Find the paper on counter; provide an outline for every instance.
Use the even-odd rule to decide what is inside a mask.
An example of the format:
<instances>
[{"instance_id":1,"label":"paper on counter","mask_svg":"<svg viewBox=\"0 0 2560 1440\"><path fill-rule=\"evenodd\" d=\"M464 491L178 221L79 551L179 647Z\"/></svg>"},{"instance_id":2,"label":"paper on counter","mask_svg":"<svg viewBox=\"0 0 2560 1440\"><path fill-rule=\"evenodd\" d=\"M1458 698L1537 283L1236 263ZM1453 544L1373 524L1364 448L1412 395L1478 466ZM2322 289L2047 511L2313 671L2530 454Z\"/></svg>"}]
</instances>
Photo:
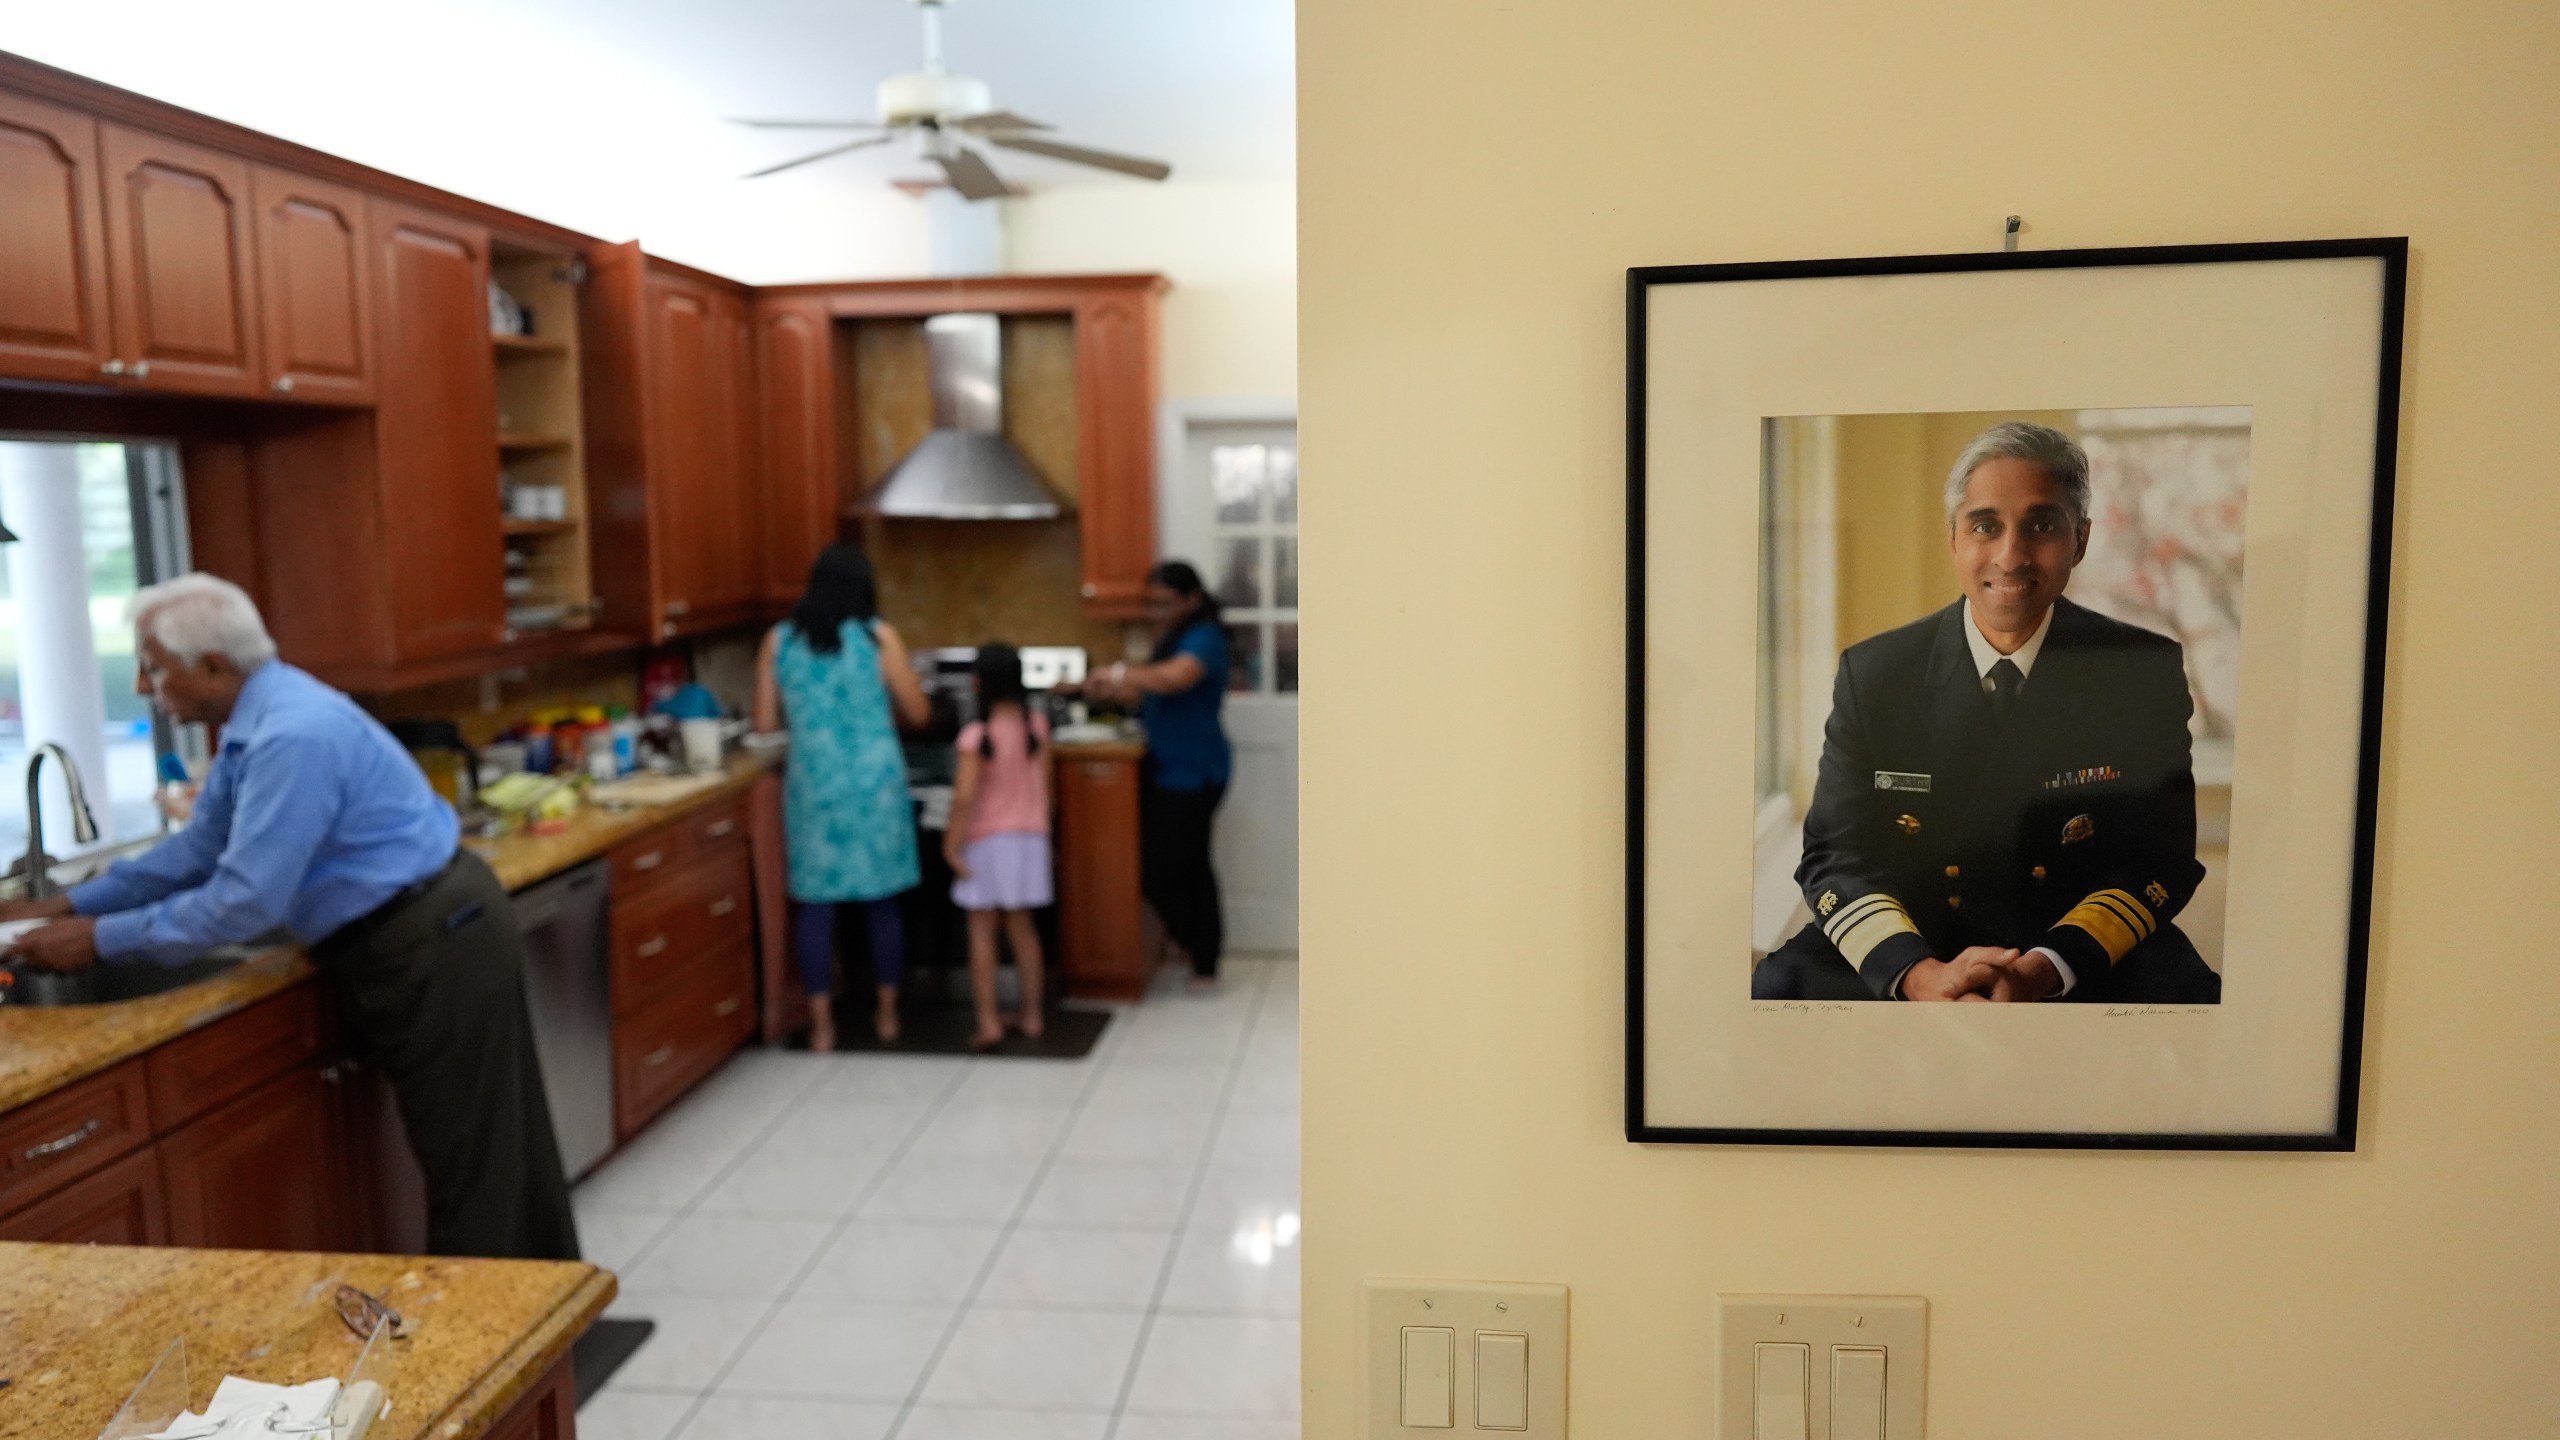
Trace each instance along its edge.
<instances>
[{"instance_id":1,"label":"paper on counter","mask_svg":"<svg viewBox=\"0 0 2560 1440\"><path fill-rule=\"evenodd\" d=\"M142 1440L213 1440L217 1437L243 1437L282 1434L325 1434L331 1429L331 1413L341 1382L330 1377L291 1387L224 1376L204 1413L186 1412L166 1428Z\"/></svg>"}]
</instances>

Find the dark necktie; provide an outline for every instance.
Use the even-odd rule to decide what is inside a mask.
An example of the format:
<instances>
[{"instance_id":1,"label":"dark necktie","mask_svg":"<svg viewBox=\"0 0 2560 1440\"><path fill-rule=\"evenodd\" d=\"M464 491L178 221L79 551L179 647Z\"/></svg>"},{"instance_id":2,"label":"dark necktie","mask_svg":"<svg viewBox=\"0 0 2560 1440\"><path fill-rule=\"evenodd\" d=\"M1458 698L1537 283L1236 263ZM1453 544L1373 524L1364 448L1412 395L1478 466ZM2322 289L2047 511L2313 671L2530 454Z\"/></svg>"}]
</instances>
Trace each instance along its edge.
<instances>
[{"instance_id":1,"label":"dark necktie","mask_svg":"<svg viewBox=\"0 0 2560 1440\"><path fill-rule=\"evenodd\" d=\"M1995 721L2005 723L2014 711L2025 677L2013 660L2004 657L1997 660L1987 674L1991 687L1988 697L1990 708Z\"/></svg>"}]
</instances>

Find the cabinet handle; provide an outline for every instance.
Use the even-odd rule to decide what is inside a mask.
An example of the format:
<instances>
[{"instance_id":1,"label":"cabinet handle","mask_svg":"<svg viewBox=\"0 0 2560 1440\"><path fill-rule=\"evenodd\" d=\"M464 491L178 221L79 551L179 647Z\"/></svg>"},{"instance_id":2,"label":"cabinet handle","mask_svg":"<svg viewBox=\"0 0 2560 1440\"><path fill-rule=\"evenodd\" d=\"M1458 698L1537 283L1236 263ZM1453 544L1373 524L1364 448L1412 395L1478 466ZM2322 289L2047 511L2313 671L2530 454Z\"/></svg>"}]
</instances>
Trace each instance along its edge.
<instances>
[{"instance_id":1,"label":"cabinet handle","mask_svg":"<svg viewBox=\"0 0 2560 1440\"><path fill-rule=\"evenodd\" d=\"M718 1018L726 1018L737 1013L743 1002L737 997L733 996L723 1000L713 1007L713 1015Z\"/></svg>"},{"instance_id":2,"label":"cabinet handle","mask_svg":"<svg viewBox=\"0 0 2560 1440\"><path fill-rule=\"evenodd\" d=\"M635 858L632 863L632 868L637 871L644 871L656 868L664 862L664 852L652 851Z\"/></svg>"},{"instance_id":3,"label":"cabinet handle","mask_svg":"<svg viewBox=\"0 0 2560 1440\"><path fill-rule=\"evenodd\" d=\"M1087 777L1095 780L1110 779L1113 769L1110 764L1102 762L1087 762L1081 767Z\"/></svg>"},{"instance_id":4,"label":"cabinet handle","mask_svg":"<svg viewBox=\"0 0 2560 1440\"><path fill-rule=\"evenodd\" d=\"M663 605L663 613L671 617L682 616L689 613L689 602L682 599L670 599Z\"/></svg>"},{"instance_id":5,"label":"cabinet handle","mask_svg":"<svg viewBox=\"0 0 2560 1440\"><path fill-rule=\"evenodd\" d=\"M130 377L138 380L147 378L150 372L150 361L137 361L132 364L126 372Z\"/></svg>"},{"instance_id":6,"label":"cabinet handle","mask_svg":"<svg viewBox=\"0 0 2560 1440\"><path fill-rule=\"evenodd\" d=\"M711 918L723 918L735 912L739 905L734 897L724 897L708 906Z\"/></svg>"},{"instance_id":7,"label":"cabinet handle","mask_svg":"<svg viewBox=\"0 0 2560 1440\"><path fill-rule=\"evenodd\" d=\"M1097 597L1101 591L1097 583L1087 582L1080 587L1080 592L1083 598L1091 599Z\"/></svg>"},{"instance_id":8,"label":"cabinet handle","mask_svg":"<svg viewBox=\"0 0 2560 1440\"><path fill-rule=\"evenodd\" d=\"M660 935L640 944L635 950L640 958L653 958L665 952L670 945L667 936Z\"/></svg>"},{"instance_id":9,"label":"cabinet handle","mask_svg":"<svg viewBox=\"0 0 2560 1440\"><path fill-rule=\"evenodd\" d=\"M273 388L277 393L290 394L295 390L295 377L288 375L278 377L273 383Z\"/></svg>"},{"instance_id":10,"label":"cabinet handle","mask_svg":"<svg viewBox=\"0 0 2560 1440\"><path fill-rule=\"evenodd\" d=\"M678 627L670 620L662 625L661 629L663 638L673 638L678 632Z\"/></svg>"},{"instance_id":11,"label":"cabinet handle","mask_svg":"<svg viewBox=\"0 0 2560 1440\"><path fill-rule=\"evenodd\" d=\"M124 375L127 367L121 359L110 359L102 363L100 370L101 374L108 377L116 377Z\"/></svg>"},{"instance_id":12,"label":"cabinet handle","mask_svg":"<svg viewBox=\"0 0 2560 1440\"><path fill-rule=\"evenodd\" d=\"M670 1044L660 1046L642 1058L643 1067L655 1068L663 1065L672 1058L676 1048Z\"/></svg>"},{"instance_id":13,"label":"cabinet handle","mask_svg":"<svg viewBox=\"0 0 2560 1440\"><path fill-rule=\"evenodd\" d=\"M345 1073L340 1065L334 1063L322 1067L317 1074L324 1083L334 1086L341 1084Z\"/></svg>"},{"instance_id":14,"label":"cabinet handle","mask_svg":"<svg viewBox=\"0 0 2560 1440\"><path fill-rule=\"evenodd\" d=\"M707 838L717 839L725 837L735 832L736 824L735 819L721 819L706 826L704 832Z\"/></svg>"},{"instance_id":15,"label":"cabinet handle","mask_svg":"<svg viewBox=\"0 0 2560 1440\"><path fill-rule=\"evenodd\" d=\"M71 1133L33 1146L22 1152L22 1162L32 1162L71 1150L85 1143L98 1133L102 1125L100 1120L93 1118Z\"/></svg>"}]
</instances>

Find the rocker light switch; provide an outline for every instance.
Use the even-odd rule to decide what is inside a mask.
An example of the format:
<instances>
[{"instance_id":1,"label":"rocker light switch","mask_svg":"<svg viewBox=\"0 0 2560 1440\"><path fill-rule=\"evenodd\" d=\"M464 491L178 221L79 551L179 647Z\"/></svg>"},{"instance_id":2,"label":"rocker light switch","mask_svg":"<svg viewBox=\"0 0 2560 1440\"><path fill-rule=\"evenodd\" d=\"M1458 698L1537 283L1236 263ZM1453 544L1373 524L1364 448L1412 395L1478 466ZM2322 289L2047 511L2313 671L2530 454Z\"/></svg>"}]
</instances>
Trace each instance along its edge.
<instances>
[{"instance_id":1,"label":"rocker light switch","mask_svg":"<svg viewBox=\"0 0 2560 1440\"><path fill-rule=\"evenodd\" d=\"M1528 1423L1528 1336L1520 1333L1477 1331L1474 1336L1476 1379L1474 1425L1480 1430L1526 1431Z\"/></svg>"},{"instance_id":2,"label":"rocker light switch","mask_svg":"<svg viewBox=\"0 0 2560 1440\"><path fill-rule=\"evenodd\" d=\"M1753 1440L1809 1440L1809 1346L1799 1343L1761 1343L1754 1345Z\"/></svg>"},{"instance_id":3,"label":"rocker light switch","mask_svg":"<svg viewBox=\"0 0 2560 1440\"><path fill-rule=\"evenodd\" d=\"M1913 1296L1724 1294L1719 1296L1716 1440L1924 1440L1927 1303Z\"/></svg>"},{"instance_id":4,"label":"rocker light switch","mask_svg":"<svg viewBox=\"0 0 2560 1440\"><path fill-rule=\"evenodd\" d=\"M1510 1440L1567 1440L1568 1293L1562 1285L1373 1278L1363 1283L1360 1358L1361 1427L1356 1440L1420 1440L1429 1435Z\"/></svg>"},{"instance_id":5,"label":"rocker light switch","mask_svg":"<svg viewBox=\"0 0 2560 1440\"><path fill-rule=\"evenodd\" d=\"M1401 1336L1400 1426L1407 1428L1453 1428L1452 1374L1455 1367L1455 1331L1441 1327L1402 1327Z\"/></svg>"}]
</instances>

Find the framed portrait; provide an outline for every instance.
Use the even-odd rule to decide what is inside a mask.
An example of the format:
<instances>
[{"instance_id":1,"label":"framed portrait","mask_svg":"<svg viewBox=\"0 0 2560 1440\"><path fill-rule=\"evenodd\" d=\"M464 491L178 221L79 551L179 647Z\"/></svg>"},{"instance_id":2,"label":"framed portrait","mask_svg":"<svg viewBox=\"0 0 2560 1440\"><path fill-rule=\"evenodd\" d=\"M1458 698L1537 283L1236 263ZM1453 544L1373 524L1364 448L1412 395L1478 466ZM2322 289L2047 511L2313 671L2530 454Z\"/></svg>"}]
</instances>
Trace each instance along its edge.
<instances>
[{"instance_id":1,"label":"framed portrait","mask_svg":"<svg viewBox=\"0 0 2560 1440\"><path fill-rule=\"evenodd\" d=\"M2372 865L2406 241L2380 239L1641 268L1628 272L1627 1113L1631 1140L1655 1142L2317 1150L2353 1149Z\"/></svg>"}]
</instances>

